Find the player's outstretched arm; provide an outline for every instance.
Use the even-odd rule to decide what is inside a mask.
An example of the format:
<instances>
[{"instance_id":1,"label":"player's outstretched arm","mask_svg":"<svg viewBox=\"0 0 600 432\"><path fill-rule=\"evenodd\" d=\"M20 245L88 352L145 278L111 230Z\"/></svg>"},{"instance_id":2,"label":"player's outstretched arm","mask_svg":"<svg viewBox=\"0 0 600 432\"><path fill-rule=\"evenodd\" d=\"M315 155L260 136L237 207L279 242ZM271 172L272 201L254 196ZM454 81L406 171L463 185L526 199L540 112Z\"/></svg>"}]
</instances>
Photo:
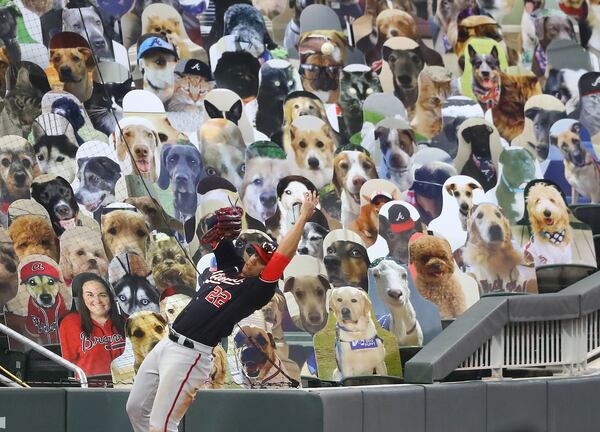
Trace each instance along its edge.
<instances>
[{"instance_id":1,"label":"player's outstretched arm","mask_svg":"<svg viewBox=\"0 0 600 432\"><path fill-rule=\"evenodd\" d=\"M280 242L277 251L278 253L291 259L296 253L297 248L302 236L305 225L314 214L318 201L317 192L305 192L304 197L304 201L302 204L300 211L300 215L297 221L293 227L284 237Z\"/></svg>"}]
</instances>

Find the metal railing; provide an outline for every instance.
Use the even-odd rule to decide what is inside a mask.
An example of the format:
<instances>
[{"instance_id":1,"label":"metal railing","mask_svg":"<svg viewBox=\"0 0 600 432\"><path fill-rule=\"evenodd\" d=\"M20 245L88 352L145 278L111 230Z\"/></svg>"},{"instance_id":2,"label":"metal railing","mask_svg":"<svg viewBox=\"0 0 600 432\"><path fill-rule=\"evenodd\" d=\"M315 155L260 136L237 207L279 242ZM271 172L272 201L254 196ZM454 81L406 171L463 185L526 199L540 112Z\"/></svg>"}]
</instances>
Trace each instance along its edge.
<instances>
[{"instance_id":1,"label":"metal railing","mask_svg":"<svg viewBox=\"0 0 600 432\"><path fill-rule=\"evenodd\" d=\"M52 361L75 373L79 381L82 388L88 388L88 382L86 374L81 368L65 359L19 333L0 323L0 331L10 337L27 346Z\"/></svg>"}]
</instances>

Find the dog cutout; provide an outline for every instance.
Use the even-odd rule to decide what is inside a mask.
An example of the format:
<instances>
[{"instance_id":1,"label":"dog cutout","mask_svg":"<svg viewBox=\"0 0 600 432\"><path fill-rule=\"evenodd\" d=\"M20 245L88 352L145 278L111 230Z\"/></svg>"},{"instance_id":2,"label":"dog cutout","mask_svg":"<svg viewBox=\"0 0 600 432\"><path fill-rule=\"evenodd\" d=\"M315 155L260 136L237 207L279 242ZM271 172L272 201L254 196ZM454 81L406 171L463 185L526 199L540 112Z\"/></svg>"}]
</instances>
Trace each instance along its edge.
<instances>
[{"instance_id":1,"label":"dog cutout","mask_svg":"<svg viewBox=\"0 0 600 432\"><path fill-rule=\"evenodd\" d=\"M242 108L243 106L241 100L235 102L229 109L225 111L218 108L209 101L205 100L204 103L204 107L206 112L211 119L226 119L237 125L243 114Z\"/></svg>"},{"instance_id":2,"label":"dog cutout","mask_svg":"<svg viewBox=\"0 0 600 432\"><path fill-rule=\"evenodd\" d=\"M327 228L315 222L309 222L305 224L301 239L297 249L297 254L302 255L308 255L319 259L323 259L323 249L322 245L324 239L329 232Z\"/></svg>"},{"instance_id":3,"label":"dog cutout","mask_svg":"<svg viewBox=\"0 0 600 432\"><path fill-rule=\"evenodd\" d=\"M334 152L337 146L337 140L334 132L329 123L311 115L303 115L292 123L289 128L289 142L285 142L287 157L291 171L307 178L319 189L330 182L333 174L333 166Z\"/></svg>"},{"instance_id":4,"label":"dog cutout","mask_svg":"<svg viewBox=\"0 0 600 432\"><path fill-rule=\"evenodd\" d=\"M179 293L186 294L190 296L194 295L197 283L197 276L195 267L183 248L175 238L162 234L153 235L147 251L147 261L152 265L152 273L157 289L161 295L168 295L172 293Z\"/></svg>"},{"instance_id":5,"label":"dog cutout","mask_svg":"<svg viewBox=\"0 0 600 432\"><path fill-rule=\"evenodd\" d=\"M260 62L251 54L243 50L232 52L224 52L219 59L213 72L217 87L230 90L237 94L243 100L254 100L258 93L259 86Z\"/></svg>"},{"instance_id":6,"label":"dog cutout","mask_svg":"<svg viewBox=\"0 0 600 432\"><path fill-rule=\"evenodd\" d=\"M462 252L462 256L468 272L474 276L480 286L480 293L503 292L522 292L537 293L537 283L535 275L531 269L523 265L523 253L514 247L509 222L498 207L492 204L480 204L473 207L469 215L467 224L468 236Z\"/></svg>"},{"instance_id":7,"label":"dog cutout","mask_svg":"<svg viewBox=\"0 0 600 432\"><path fill-rule=\"evenodd\" d=\"M386 118L378 123L374 131L374 137L377 142L378 140L381 157L378 173L381 178L390 180L393 183L402 191L407 191L412 185L413 179L413 166L412 157L416 151L415 135L408 123L401 119Z\"/></svg>"},{"instance_id":8,"label":"dog cutout","mask_svg":"<svg viewBox=\"0 0 600 432\"><path fill-rule=\"evenodd\" d=\"M59 242L57 237L49 222L46 218L35 215L24 215L13 220L9 228L9 234L13 242L17 256L20 262L30 255L38 254L47 256L51 258L55 261L59 261Z\"/></svg>"},{"instance_id":9,"label":"dog cutout","mask_svg":"<svg viewBox=\"0 0 600 432\"><path fill-rule=\"evenodd\" d=\"M246 147L241 132L235 123L223 118L211 118L203 123L198 132L198 146L203 158L206 175L211 176L219 176L224 178L231 182L237 189L241 187L245 171L245 153Z\"/></svg>"},{"instance_id":10,"label":"dog cutout","mask_svg":"<svg viewBox=\"0 0 600 432\"><path fill-rule=\"evenodd\" d=\"M168 215L157 200L150 196L144 196L140 197L130 197L125 199L124 202L134 206L144 217L149 227L150 231L156 231L168 234L175 232L183 232L183 227L181 223L170 215Z\"/></svg>"},{"instance_id":11,"label":"dog cutout","mask_svg":"<svg viewBox=\"0 0 600 432\"><path fill-rule=\"evenodd\" d=\"M160 38L156 36L150 36L139 43L138 59L139 67L143 74L143 89L156 95L164 105L173 96L174 90L175 75L174 73L177 62L177 54L174 46Z\"/></svg>"},{"instance_id":12,"label":"dog cutout","mask_svg":"<svg viewBox=\"0 0 600 432\"><path fill-rule=\"evenodd\" d=\"M130 315L125 324L125 336L130 339L134 355L134 371L137 372L143 361L150 352L167 333L167 322L163 316L156 312L146 311L141 311Z\"/></svg>"},{"instance_id":13,"label":"dog cutout","mask_svg":"<svg viewBox=\"0 0 600 432\"><path fill-rule=\"evenodd\" d=\"M100 232L85 226L77 226L70 228L61 235L60 240L60 267L67 284L69 284L76 275L82 273L94 273L104 278L108 277L108 267L109 263L104 248Z\"/></svg>"},{"instance_id":14,"label":"dog cutout","mask_svg":"<svg viewBox=\"0 0 600 432\"><path fill-rule=\"evenodd\" d=\"M524 213L524 200L523 193L526 184L536 178L536 171L535 160L531 153L522 148L516 147L512 147L504 150L500 155L500 163L502 167L501 173L495 193L498 204L502 209L504 213L512 224L521 219Z\"/></svg>"},{"instance_id":15,"label":"dog cutout","mask_svg":"<svg viewBox=\"0 0 600 432\"><path fill-rule=\"evenodd\" d=\"M299 310L298 318L294 323L301 329L313 335L319 331L327 324L328 314L326 305L327 293L331 287L328 280L323 275L313 276L298 276L286 278L284 285L284 292L288 292L292 294Z\"/></svg>"},{"instance_id":16,"label":"dog cutout","mask_svg":"<svg viewBox=\"0 0 600 432\"><path fill-rule=\"evenodd\" d=\"M584 142L584 137L589 137L588 133L580 123L576 121L568 119L563 119L554 124L550 131L550 142L559 149L563 157L564 169L564 174L567 181L571 187L571 203L576 205L579 201L579 195L590 199L592 203L600 203L600 166L597 158L589 142L587 148Z\"/></svg>"},{"instance_id":17,"label":"dog cutout","mask_svg":"<svg viewBox=\"0 0 600 432\"><path fill-rule=\"evenodd\" d=\"M184 294L174 294L163 298L160 302L160 312L163 317L169 325L172 325L177 317L192 299L191 297Z\"/></svg>"},{"instance_id":18,"label":"dog cutout","mask_svg":"<svg viewBox=\"0 0 600 432\"><path fill-rule=\"evenodd\" d=\"M76 176L77 166L75 158L78 148L75 132L67 119L57 114L47 113L36 118L32 125L32 134L34 141L33 148L35 152L41 173L64 177L68 182L72 182Z\"/></svg>"},{"instance_id":19,"label":"dog cutout","mask_svg":"<svg viewBox=\"0 0 600 432\"><path fill-rule=\"evenodd\" d=\"M100 15L97 9L92 6L77 8L66 8L62 9L62 30L66 32L74 32L85 38L92 50L94 55L102 61L113 61L114 57L112 50L112 40L105 35L104 26Z\"/></svg>"},{"instance_id":20,"label":"dog cutout","mask_svg":"<svg viewBox=\"0 0 600 432\"><path fill-rule=\"evenodd\" d=\"M473 191L482 187L476 182L464 184L451 182L445 184L444 188L446 192L456 199L458 205L459 215L463 231L466 231L467 227L467 218L470 211L473 206Z\"/></svg>"},{"instance_id":21,"label":"dog cutout","mask_svg":"<svg viewBox=\"0 0 600 432\"><path fill-rule=\"evenodd\" d=\"M20 199L26 199L30 198L30 186L34 178L41 174L33 148L26 140L17 136L10 135L0 138L0 194L3 205L7 206L14 201Z\"/></svg>"},{"instance_id":22,"label":"dog cutout","mask_svg":"<svg viewBox=\"0 0 600 432\"><path fill-rule=\"evenodd\" d=\"M386 304L390 312L388 316L379 320L380 324L385 328L392 332L396 338L399 346L423 346L423 333L414 308L411 302L411 292L409 286L408 279L409 275L406 269L392 260L381 260L376 266L371 269L376 282L379 298Z\"/></svg>"},{"instance_id":23,"label":"dog cutout","mask_svg":"<svg viewBox=\"0 0 600 432\"><path fill-rule=\"evenodd\" d=\"M239 327L233 338L235 347L238 353L242 368L243 381L243 385L248 388L288 388L292 386L289 373L285 365L276 353L276 344L272 334L259 327L251 325L244 325Z\"/></svg>"},{"instance_id":24,"label":"dog cutout","mask_svg":"<svg viewBox=\"0 0 600 432\"><path fill-rule=\"evenodd\" d=\"M135 166L134 172L139 173L142 177L152 182L156 181L157 176L155 156L161 143L160 137L158 132L150 121L139 117L129 117L119 122L119 128L113 133L118 160L123 162L128 158L129 165Z\"/></svg>"},{"instance_id":25,"label":"dog cutout","mask_svg":"<svg viewBox=\"0 0 600 432\"><path fill-rule=\"evenodd\" d=\"M450 244L444 238L428 235L423 235L410 242L409 251L410 263L415 267L415 285L423 297L439 307L441 319L453 319L464 313L467 307L465 295L459 281L454 275L456 266Z\"/></svg>"},{"instance_id":26,"label":"dog cutout","mask_svg":"<svg viewBox=\"0 0 600 432\"><path fill-rule=\"evenodd\" d=\"M277 185L282 178L288 175L290 170L286 158L285 152L274 143L266 141L260 141L249 146L246 152L246 167L242 184L239 190L243 205L248 215L263 223L277 212Z\"/></svg>"},{"instance_id":27,"label":"dog cutout","mask_svg":"<svg viewBox=\"0 0 600 432\"><path fill-rule=\"evenodd\" d=\"M345 287L334 288L331 293L330 306L336 321L338 332L336 343L336 358L338 367L334 370L332 377L336 380L352 376L377 374L382 375L387 375L387 367L385 362L386 352L383 342L379 336L372 318L372 312L371 303L366 293L359 288L344 286Z\"/></svg>"},{"instance_id":28,"label":"dog cutout","mask_svg":"<svg viewBox=\"0 0 600 432\"><path fill-rule=\"evenodd\" d=\"M535 32L538 42L536 50L542 54L533 57L532 72L539 77L544 75L546 67L544 61L540 62L539 57L545 59L546 50L553 41L560 40L575 40L575 33L573 25L568 17L561 12L557 13L551 13L546 9L539 10L534 13L534 18Z\"/></svg>"},{"instance_id":29,"label":"dog cutout","mask_svg":"<svg viewBox=\"0 0 600 432\"><path fill-rule=\"evenodd\" d=\"M403 37L395 37L388 40L384 45L382 49L382 57L389 70L393 84L393 94L400 99L409 113L409 117L412 117L412 112L414 111L418 96L418 76L425 66L425 62L420 48L416 42L410 39ZM385 79L382 75L382 83L385 91L386 90Z\"/></svg>"},{"instance_id":30,"label":"dog cutout","mask_svg":"<svg viewBox=\"0 0 600 432\"><path fill-rule=\"evenodd\" d=\"M17 295L18 289L18 284L17 269L18 261L11 238L8 233L4 228L0 228L0 306L4 311L4 306Z\"/></svg>"},{"instance_id":31,"label":"dog cutout","mask_svg":"<svg viewBox=\"0 0 600 432\"><path fill-rule=\"evenodd\" d=\"M71 228L81 223L78 218L79 208L72 189L68 181L61 177L56 177L55 179L44 181L36 181L32 183L31 192L31 197L38 202L43 205L48 212L53 227L58 237L68 228Z\"/></svg>"},{"instance_id":32,"label":"dog cutout","mask_svg":"<svg viewBox=\"0 0 600 432\"><path fill-rule=\"evenodd\" d=\"M338 152L333 161L334 169L332 182L341 200L341 221L343 226L346 227L359 216L360 208L360 189L367 180L378 178L378 174L374 162L368 153L362 147L349 145L338 149Z\"/></svg>"},{"instance_id":33,"label":"dog cutout","mask_svg":"<svg viewBox=\"0 0 600 432\"><path fill-rule=\"evenodd\" d=\"M358 235L348 230L333 230L328 234L323 243L324 256L323 260L327 271L328 278L332 286L336 287L343 286L353 286L368 290L368 283L367 270L370 263L366 249Z\"/></svg>"},{"instance_id":34,"label":"dog cutout","mask_svg":"<svg viewBox=\"0 0 600 432\"><path fill-rule=\"evenodd\" d=\"M385 242L387 249L387 255L394 258L403 263L408 263L408 244L410 239L414 233L423 231L422 223L420 219L419 212L409 203L402 201L395 200L387 203L379 210L379 234ZM386 255L385 253L378 256Z\"/></svg>"},{"instance_id":35,"label":"dog cutout","mask_svg":"<svg viewBox=\"0 0 600 432\"><path fill-rule=\"evenodd\" d=\"M524 108L525 122L523 133L513 140L513 145L521 146L531 153L537 161L541 162L545 161L548 157L550 149L550 129L554 123L566 117L566 112L564 104L555 97L548 95L538 95L532 97L526 104Z\"/></svg>"},{"instance_id":36,"label":"dog cutout","mask_svg":"<svg viewBox=\"0 0 600 432\"><path fill-rule=\"evenodd\" d=\"M64 90L72 94L84 103L92 96L93 84L90 73L95 68L95 63L92 52L88 46L81 46L76 48L50 48L50 59L53 66L58 74L60 81L64 83Z\"/></svg>"},{"instance_id":37,"label":"dog cutout","mask_svg":"<svg viewBox=\"0 0 600 432\"><path fill-rule=\"evenodd\" d=\"M98 157L83 157L77 159L78 169L77 178L79 182L79 186L75 193L75 197L78 203L84 206L87 211L95 214L108 205L115 201L115 189L117 181L121 178L121 170L120 165L108 157L100 156Z\"/></svg>"},{"instance_id":38,"label":"dog cutout","mask_svg":"<svg viewBox=\"0 0 600 432\"><path fill-rule=\"evenodd\" d=\"M109 280L114 289L116 299L122 312L127 316L142 311L159 312L160 308L159 304L160 298L160 294L151 281L150 274L147 265L141 256L130 252L126 252L117 256L110 261L109 268Z\"/></svg>"},{"instance_id":39,"label":"dog cutout","mask_svg":"<svg viewBox=\"0 0 600 432\"><path fill-rule=\"evenodd\" d=\"M187 219L194 216L197 205L196 188L199 181L206 176L203 166L203 162L200 153L196 147L190 144L163 145L161 151L161 162L160 175L157 181L157 185L165 191L170 185L173 195L173 204L175 211L175 218L183 222Z\"/></svg>"},{"instance_id":40,"label":"dog cutout","mask_svg":"<svg viewBox=\"0 0 600 432\"><path fill-rule=\"evenodd\" d=\"M538 182L531 185L528 189L526 201L528 219L532 234L531 238L524 248L525 257L536 266L564 264L573 264L573 230L570 224L569 210L561 192L554 185Z\"/></svg>"},{"instance_id":41,"label":"dog cutout","mask_svg":"<svg viewBox=\"0 0 600 432\"><path fill-rule=\"evenodd\" d=\"M161 6L160 10L153 11L154 8L151 4L143 13L142 21L144 22L142 32L143 34L150 33L161 34L171 44L175 47L179 59L188 59L193 57L186 43L188 38L184 28L183 23L180 17L170 16L165 16L170 14L165 14L165 5Z\"/></svg>"},{"instance_id":42,"label":"dog cutout","mask_svg":"<svg viewBox=\"0 0 600 432\"><path fill-rule=\"evenodd\" d=\"M274 49L276 45L272 40L268 32L262 16L254 6L246 4L234 4L227 9L224 15L224 27L223 36L232 35L236 41L240 41L244 50L251 54L256 58L260 58L266 50Z\"/></svg>"},{"instance_id":43,"label":"dog cutout","mask_svg":"<svg viewBox=\"0 0 600 432\"><path fill-rule=\"evenodd\" d=\"M135 211L127 210L112 210L102 215L101 220L101 224L102 238L108 259L111 259L125 252L129 252L137 254L142 257L145 257L146 245L149 235L149 228L143 215Z\"/></svg>"}]
</instances>

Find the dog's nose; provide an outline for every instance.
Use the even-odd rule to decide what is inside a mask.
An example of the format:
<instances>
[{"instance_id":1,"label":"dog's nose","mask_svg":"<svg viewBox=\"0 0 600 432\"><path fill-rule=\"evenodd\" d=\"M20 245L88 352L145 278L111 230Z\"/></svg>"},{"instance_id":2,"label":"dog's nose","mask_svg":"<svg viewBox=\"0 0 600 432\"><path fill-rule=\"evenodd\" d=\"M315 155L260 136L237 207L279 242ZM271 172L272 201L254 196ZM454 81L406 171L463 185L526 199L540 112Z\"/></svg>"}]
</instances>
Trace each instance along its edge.
<instances>
[{"instance_id":1,"label":"dog's nose","mask_svg":"<svg viewBox=\"0 0 600 432\"><path fill-rule=\"evenodd\" d=\"M43 304L48 305L52 303L52 296L49 294L45 293L40 295L40 300Z\"/></svg>"},{"instance_id":2,"label":"dog's nose","mask_svg":"<svg viewBox=\"0 0 600 432\"><path fill-rule=\"evenodd\" d=\"M548 210L544 210L543 215L548 218L551 217L551 212Z\"/></svg>"},{"instance_id":3,"label":"dog's nose","mask_svg":"<svg viewBox=\"0 0 600 432\"><path fill-rule=\"evenodd\" d=\"M397 29L391 29L389 33L391 37L394 37L399 36L399 33Z\"/></svg>"},{"instance_id":4,"label":"dog's nose","mask_svg":"<svg viewBox=\"0 0 600 432\"><path fill-rule=\"evenodd\" d=\"M308 314L308 318L311 324L317 324L321 322L321 315L317 312L312 312Z\"/></svg>"},{"instance_id":5,"label":"dog's nose","mask_svg":"<svg viewBox=\"0 0 600 432\"><path fill-rule=\"evenodd\" d=\"M182 182L180 183L187 182L188 178L186 175L180 174L181 175L176 175L175 180L177 182Z\"/></svg>"},{"instance_id":6,"label":"dog's nose","mask_svg":"<svg viewBox=\"0 0 600 432\"><path fill-rule=\"evenodd\" d=\"M56 206L55 207L55 211L58 215L62 216L66 216L70 215L71 211L71 209L68 205L63 203L64 204L59 204Z\"/></svg>"},{"instance_id":7,"label":"dog's nose","mask_svg":"<svg viewBox=\"0 0 600 432\"><path fill-rule=\"evenodd\" d=\"M502 228L498 225L494 224L489 228L489 232L490 238L493 241L501 241L503 238L503 233Z\"/></svg>"},{"instance_id":8,"label":"dog's nose","mask_svg":"<svg viewBox=\"0 0 600 432\"><path fill-rule=\"evenodd\" d=\"M93 258L88 260L88 263L90 267L95 268L97 267L97 260Z\"/></svg>"},{"instance_id":9,"label":"dog's nose","mask_svg":"<svg viewBox=\"0 0 600 432\"><path fill-rule=\"evenodd\" d=\"M276 197L275 195L267 194L261 194L260 196L260 200L261 204L265 207L271 207L275 205L276 203Z\"/></svg>"},{"instance_id":10,"label":"dog's nose","mask_svg":"<svg viewBox=\"0 0 600 432\"><path fill-rule=\"evenodd\" d=\"M103 38L98 38L93 41L93 46L96 48L104 48L105 46L105 42Z\"/></svg>"},{"instance_id":11,"label":"dog's nose","mask_svg":"<svg viewBox=\"0 0 600 432\"><path fill-rule=\"evenodd\" d=\"M328 255L324 257L324 263L326 267L330 267L337 266L340 264L340 259L335 255Z\"/></svg>"},{"instance_id":12,"label":"dog's nose","mask_svg":"<svg viewBox=\"0 0 600 432\"><path fill-rule=\"evenodd\" d=\"M315 169L317 169L319 166L319 161L318 159L314 157L310 157L308 160L308 164L310 168Z\"/></svg>"},{"instance_id":13,"label":"dog's nose","mask_svg":"<svg viewBox=\"0 0 600 432\"><path fill-rule=\"evenodd\" d=\"M344 306L341 310L342 315L345 319L346 318L351 316L351 312L349 308L345 307Z\"/></svg>"},{"instance_id":14,"label":"dog's nose","mask_svg":"<svg viewBox=\"0 0 600 432\"><path fill-rule=\"evenodd\" d=\"M15 174L14 175L14 179L17 184L17 185L21 185L26 182L27 177L25 173L20 172Z\"/></svg>"},{"instance_id":15,"label":"dog's nose","mask_svg":"<svg viewBox=\"0 0 600 432\"><path fill-rule=\"evenodd\" d=\"M355 176L352 178L352 182L354 186L359 188L360 187L366 182L366 179L364 177L360 176Z\"/></svg>"},{"instance_id":16,"label":"dog's nose","mask_svg":"<svg viewBox=\"0 0 600 432\"><path fill-rule=\"evenodd\" d=\"M149 149L145 146L136 146L134 149L136 156L141 157L147 157L149 152Z\"/></svg>"},{"instance_id":17,"label":"dog's nose","mask_svg":"<svg viewBox=\"0 0 600 432\"><path fill-rule=\"evenodd\" d=\"M434 263L430 266L436 271L440 271L441 269L441 265L438 263Z\"/></svg>"},{"instance_id":18,"label":"dog's nose","mask_svg":"<svg viewBox=\"0 0 600 432\"><path fill-rule=\"evenodd\" d=\"M299 247L297 250L298 254L305 255L309 254L308 253L308 248L306 247Z\"/></svg>"},{"instance_id":19,"label":"dog's nose","mask_svg":"<svg viewBox=\"0 0 600 432\"><path fill-rule=\"evenodd\" d=\"M387 291L387 295L392 298L397 299L399 299L403 295L401 290L388 289Z\"/></svg>"},{"instance_id":20,"label":"dog's nose","mask_svg":"<svg viewBox=\"0 0 600 432\"><path fill-rule=\"evenodd\" d=\"M412 83L412 79L410 75L399 75L398 78L398 80L402 86L410 86Z\"/></svg>"},{"instance_id":21,"label":"dog's nose","mask_svg":"<svg viewBox=\"0 0 600 432\"><path fill-rule=\"evenodd\" d=\"M490 73L489 71L483 70L482 69L481 73L483 77L489 77Z\"/></svg>"},{"instance_id":22,"label":"dog's nose","mask_svg":"<svg viewBox=\"0 0 600 432\"><path fill-rule=\"evenodd\" d=\"M464 211L468 210L469 208L468 204L466 203L461 203L460 208Z\"/></svg>"},{"instance_id":23,"label":"dog's nose","mask_svg":"<svg viewBox=\"0 0 600 432\"><path fill-rule=\"evenodd\" d=\"M72 71L71 72L71 68L67 66L61 66L59 70L59 71L61 75L65 75L70 76Z\"/></svg>"}]
</instances>

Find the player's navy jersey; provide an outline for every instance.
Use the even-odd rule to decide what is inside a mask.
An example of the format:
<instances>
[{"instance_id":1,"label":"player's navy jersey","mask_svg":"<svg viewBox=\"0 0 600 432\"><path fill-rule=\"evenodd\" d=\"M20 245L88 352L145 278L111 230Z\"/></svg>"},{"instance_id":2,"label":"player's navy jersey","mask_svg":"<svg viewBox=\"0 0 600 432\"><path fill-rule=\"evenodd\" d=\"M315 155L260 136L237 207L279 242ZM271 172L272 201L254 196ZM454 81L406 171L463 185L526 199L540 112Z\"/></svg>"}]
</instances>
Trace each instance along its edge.
<instances>
[{"instance_id":1,"label":"player's navy jersey","mask_svg":"<svg viewBox=\"0 0 600 432\"><path fill-rule=\"evenodd\" d=\"M248 316L268 303L274 294L277 286L277 282L289 260L276 252L259 277L246 278L241 276L240 272L244 264L242 259L237 256L234 246L228 239L220 242L214 252L217 260L218 270L210 275L203 283L200 289L192 300L180 314L173 324L173 330L195 341L211 346L216 346L222 338L230 335L236 323Z\"/></svg>"}]
</instances>

